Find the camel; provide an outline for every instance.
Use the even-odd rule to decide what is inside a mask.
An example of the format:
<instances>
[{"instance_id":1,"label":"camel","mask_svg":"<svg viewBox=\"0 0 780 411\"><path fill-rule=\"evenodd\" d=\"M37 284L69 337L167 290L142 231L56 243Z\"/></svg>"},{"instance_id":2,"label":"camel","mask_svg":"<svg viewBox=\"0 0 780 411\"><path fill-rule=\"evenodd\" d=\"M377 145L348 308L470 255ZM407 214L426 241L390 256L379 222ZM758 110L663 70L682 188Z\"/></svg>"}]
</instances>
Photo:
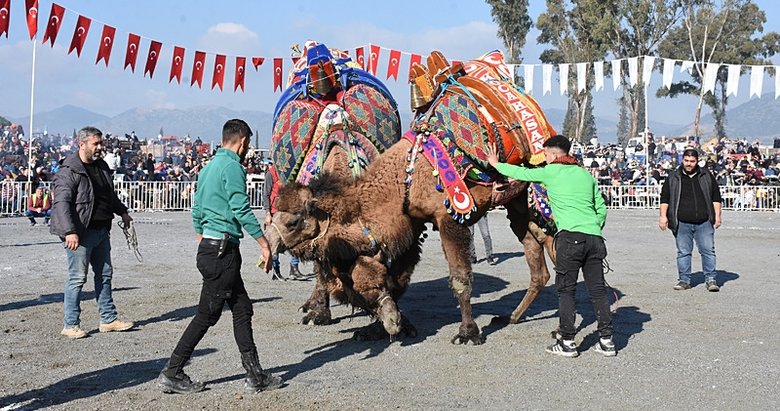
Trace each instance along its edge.
<instances>
[{"instance_id":1,"label":"camel","mask_svg":"<svg viewBox=\"0 0 780 411\"><path fill-rule=\"evenodd\" d=\"M481 344L481 332L473 319L471 309L472 272L468 249L470 235L467 227L480 219L494 202L494 186L476 178L466 178L452 191L450 176L467 173L469 169L456 170L452 161L441 156L446 150L438 141L457 143L451 154L457 155L468 147L479 160L479 141L462 141L462 135L475 136L467 121L476 118L491 118L490 124L476 124L493 141L499 140L504 148L503 158L528 160L529 146L512 120L521 116L532 121L524 124L524 132L542 136L539 131L531 128L544 119L527 112L513 116L509 108L538 109L534 102L510 105L499 92L509 92L503 82L492 88L474 77L467 78L459 67L450 67L441 55L431 54L439 60L429 61L429 66L450 78L454 72L462 77L453 91L432 105L434 93L417 93L418 111L429 115L418 117L412 130L370 165L365 175L353 181L325 173L307 187L300 184L287 185L280 193L277 213L267 235L273 251L288 249L305 260L315 260L321 266L322 284L338 280L348 302L371 313L379 320L356 333L356 338L380 338L384 335L416 335L414 328L398 309L397 302L408 286L414 267L419 261L426 223L430 222L439 231L449 270L449 283L461 310L461 326L451 342ZM508 320L516 324L550 278L544 258L545 247L554 261L551 237L529 220L527 192L520 188L518 196L505 203L511 228L524 247L531 274L531 282L526 294ZM330 319L327 289L316 288L306 306L313 318ZM483 111L472 110L464 117L462 108L475 102ZM472 63L472 71L490 74L481 62ZM416 67L412 75L428 76L426 68ZM429 161L416 162L417 154L425 151ZM428 83L424 90L430 91L438 87ZM444 163L450 168L439 168Z\"/></svg>"}]
</instances>

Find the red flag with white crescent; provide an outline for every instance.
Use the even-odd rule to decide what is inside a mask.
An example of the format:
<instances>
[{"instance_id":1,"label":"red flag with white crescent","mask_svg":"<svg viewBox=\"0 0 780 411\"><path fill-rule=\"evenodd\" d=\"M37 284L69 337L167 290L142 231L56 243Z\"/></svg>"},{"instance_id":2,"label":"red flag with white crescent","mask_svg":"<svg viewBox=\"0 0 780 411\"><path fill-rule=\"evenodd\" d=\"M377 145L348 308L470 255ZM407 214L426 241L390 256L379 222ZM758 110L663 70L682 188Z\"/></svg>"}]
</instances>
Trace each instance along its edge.
<instances>
[{"instance_id":1,"label":"red flag with white crescent","mask_svg":"<svg viewBox=\"0 0 780 411\"><path fill-rule=\"evenodd\" d=\"M225 70L226 56L224 55L217 54L215 58L215 62L212 81L212 91L217 84L221 90L223 90L224 74Z\"/></svg>"},{"instance_id":2,"label":"red flag with white crescent","mask_svg":"<svg viewBox=\"0 0 780 411\"><path fill-rule=\"evenodd\" d=\"M422 56L418 54L411 54L409 67L409 71L408 78L409 76L408 82L411 82L411 70L414 64L414 63L421 64L422 58Z\"/></svg>"},{"instance_id":3,"label":"red flag with white crescent","mask_svg":"<svg viewBox=\"0 0 780 411\"><path fill-rule=\"evenodd\" d=\"M392 77L397 80L400 62L401 54L400 50L392 50L391 48L389 62L387 72L387 79Z\"/></svg>"},{"instance_id":4,"label":"red flag with white crescent","mask_svg":"<svg viewBox=\"0 0 780 411\"><path fill-rule=\"evenodd\" d=\"M0 0L0 35L1 37L4 33L8 39L8 34L10 11L10 0Z\"/></svg>"},{"instance_id":5,"label":"red flag with white crescent","mask_svg":"<svg viewBox=\"0 0 780 411\"><path fill-rule=\"evenodd\" d=\"M131 71L134 72L135 65L137 60L138 52L140 41L140 36L129 32L128 38L124 68L125 70L129 66L131 67Z\"/></svg>"},{"instance_id":6,"label":"red flag with white crescent","mask_svg":"<svg viewBox=\"0 0 780 411\"><path fill-rule=\"evenodd\" d=\"M356 48L356 61L360 66L364 71L366 67L365 63L364 50L364 48L363 47L359 47L361 48Z\"/></svg>"},{"instance_id":7,"label":"red flag with white crescent","mask_svg":"<svg viewBox=\"0 0 780 411\"><path fill-rule=\"evenodd\" d=\"M244 84L246 64L246 58L236 56L236 65L234 83L234 92L240 87L243 93L244 90Z\"/></svg>"},{"instance_id":8,"label":"red flag with white crescent","mask_svg":"<svg viewBox=\"0 0 780 411\"><path fill-rule=\"evenodd\" d=\"M381 49L381 47L377 45L370 45L369 67L369 71L374 75L376 75L378 62Z\"/></svg>"},{"instance_id":9,"label":"red flag with white crescent","mask_svg":"<svg viewBox=\"0 0 780 411\"><path fill-rule=\"evenodd\" d=\"M26 0L26 18L28 29L30 36L31 41L35 37L37 33L38 17L38 0Z\"/></svg>"},{"instance_id":10,"label":"red flag with white crescent","mask_svg":"<svg viewBox=\"0 0 780 411\"><path fill-rule=\"evenodd\" d=\"M69 49L68 54L69 54L75 49L79 57L85 42L91 23L91 19L87 17L80 15L77 21L77 23Z\"/></svg>"},{"instance_id":11,"label":"red flag with white crescent","mask_svg":"<svg viewBox=\"0 0 780 411\"><path fill-rule=\"evenodd\" d=\"M104 60L106 67L108 66L110 55L113 47L116 28L112 27L104 24L104 25L101 37L101 41L97 55L96 64L102 59Z\"/></svg>"},{"instance_id":12,"label":"red flag with white crescent","mask_svg":"<svg viewBox=\"0 0 780 411\"><path fill-rule=\"evenodd\" d=\"M185 49L182 47L176 46L174 47L169 80L169 84L175 77L179 85L181 81L182 71L184 61Z\"/></svg>"},{"instance_id":13,"label":"red flag with white crescent","mask_svg":"<svg viewBox=\"0 0 780 411\"><path fill-rule=\"evenodd\" d=\"M301 57L292 57L291 59L292 61L294 67L297 64Z\"/></svg>"},{"instance_id":14,"label":"red flag with white crescent","mask_svg":"<svg viewBox=\"0 0 780 411\"><path fill-rule=\"evenodd\" d=\"M52 48L53 47L58 33L60 28L65 9L61 6L53 2L52 5L50 15L46 29L43 37L42 44L45 44L47 40L49 40Z\"/></svg>"},{"instance_id":15,"label":"red flag with white crescent","mask_svg":"<svg viewBox=\"0 0 780 411\"><path fill-rule=\"evenodd\" d=\"M252 57L252 63L256 71L258 70L259 66L261 66L264 62L264 57Z\"/></svg>"},{"instance_id":16,"label":"red flag with white crescent","mask_svg":"<svg viewBox=\"0 0 780 411\"><path fill-rule=\"evenodd\" d=\"M161 49L162 43L157 41L151 40L148 53L147 60L145 65L144 76L149 73L151 79L153 76L153 74L156 67Z\"/></svg>"},{"instance_id":17,"label":"red flag with white crescent","mask_svg":"<svg viewBox=\"0 0 780 411\"><path fill-rule=\"evenodd\" d=\"M205 52L196 51L193 64L193 68L191 78L191 86L197 83L200 89L202 86L202 82L206 55Z\"/></svg>"},{"instance_id":18,"label":"red flag with white crescent","mask_svg":"<svg viewBox=\"0 0 780 411\"><path fill-rule=\"evenodd\" d=\"M274 58L274 73L273 77L274 81L274 93L278 88L281 92L282 88L282 84L283 58Z\"/></svg>"}]
</instances>

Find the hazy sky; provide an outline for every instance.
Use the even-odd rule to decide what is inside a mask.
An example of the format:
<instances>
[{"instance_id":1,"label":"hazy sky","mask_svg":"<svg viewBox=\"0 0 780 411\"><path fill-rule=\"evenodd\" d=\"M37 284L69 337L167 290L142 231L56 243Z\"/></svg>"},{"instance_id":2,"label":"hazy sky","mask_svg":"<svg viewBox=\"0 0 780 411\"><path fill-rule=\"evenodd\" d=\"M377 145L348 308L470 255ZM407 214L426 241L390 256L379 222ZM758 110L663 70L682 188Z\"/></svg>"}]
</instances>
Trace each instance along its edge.
<instances>
[{"instance_id":1,"label":"hazy sky","mask_svg":"<svg viewBox=\"0 0 780 411\"><path fill-rule=\"evenodd\" d=\"M55 46L41 44L52 2L41 0L35 75L35 111L41 113L70 103L111 117L132 108L184 108L207 105L272 112L280 93L273 93L272 57L285 57L285 72L290 66L290 45L313 39L334 47L353 50L357 46L373 43L383 46L377 76L387 84L403 111L409 111L407 76L409 55L402 56L399 80L385 80L389 48L426 55L433 49L442 50L450 59L467 60L490 50L503 48L491 18L489 6L482 1L413 1L401 0L381 2L257 1L63 0L57 1L66 11ZM24 0L11 0L11 25L8 38L0 36L0 116L21 117L29 115L32 49L25 22ZM245 92L233 92L233 60L229 56L224 91L210 90L214 53L267 57L257 73L248 62ZM654 120L669 123L690 123L693 118L695 98L651 99L648 112ZM67 52L79 13L94 19L81 58ZM565 98L560 96L555 73L552 94L542 95L541 67L536 68L533 94L542 107L565 108ZM103 23L116 27L115 44L108 68L95 62ZM612 91L611 79L606 79L606 89L595 93L596 114L616 118L618 93ZM123 69L127 36L130 31L143 37L135 72ZM189 85L194 52L197 48L208 53L202 90ZM162 42L163 47L153 80L142 75L150 38ZM168 83L173 46L186 48L182 84ZM754 1L768 14L764 32L780 30L780 3L773 0ZM524 63L539 63L538 56L545 47L536 44L537 31L532 29L523 52ZM749 74L740 80L739 96L730 100L730 108L749 100ZM531 15L534 21L544 7L543 0L531 0ZM767 76L764 81L763 93L774 93L774 81ZM654 71L650 91L660 86L661 74Z\"/></svg>"}]
</instances>

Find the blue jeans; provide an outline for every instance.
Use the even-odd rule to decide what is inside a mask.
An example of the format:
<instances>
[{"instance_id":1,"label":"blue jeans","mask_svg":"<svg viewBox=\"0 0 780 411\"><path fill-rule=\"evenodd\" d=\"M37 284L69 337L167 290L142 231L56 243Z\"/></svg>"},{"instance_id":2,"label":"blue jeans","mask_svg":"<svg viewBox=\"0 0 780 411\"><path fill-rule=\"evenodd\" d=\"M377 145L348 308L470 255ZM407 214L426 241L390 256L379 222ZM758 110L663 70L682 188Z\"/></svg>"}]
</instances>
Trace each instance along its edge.
<instances>
[{"instance_id":1,"label":"blue jeans","mask_svg":"<svg viewBox=\"0 0 780 411\"><path fill-rule=\"evenodd\" d=\"M70 328L80 325L80 292L87 279L88 268L91 264L94 275L94 287L101 323L107 324L112 322L118 317L112 296L112 279L113 271L110 253L111 249L109 229L102 228L100 229L87 229L79 239L79 247L75 250L65 249L68 263L68 275L64 295L64 328Z\"/></svg>"},{"instance_id":2,"label":"blue jeans","mask_svg":"<svg viewBox=\"0 0 780 411\"><path fill-rule=\"evenodd\" d=\"M692 224L679 222L677 231L675 236L677 251L677 264L679 277L679 281L691 284L691 263L693 247L693 242L695 241L702 259L702 270L706 281L715 281L716 257L715 253L714 236L715 229L711 222L705 221L704 223L698 224Z\"/></svg>"}]
</instances>

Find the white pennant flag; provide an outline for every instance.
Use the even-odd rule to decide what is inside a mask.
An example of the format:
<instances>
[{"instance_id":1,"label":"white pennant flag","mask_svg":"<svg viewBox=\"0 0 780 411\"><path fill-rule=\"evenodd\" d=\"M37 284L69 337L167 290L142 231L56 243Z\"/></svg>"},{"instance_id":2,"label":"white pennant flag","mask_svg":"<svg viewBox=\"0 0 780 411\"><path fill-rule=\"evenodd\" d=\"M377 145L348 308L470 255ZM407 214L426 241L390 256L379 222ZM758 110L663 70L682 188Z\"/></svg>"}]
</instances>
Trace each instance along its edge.
<instances>
[{"instance_id":1,"label":"white pennant flag","mask_svg":"<svg viewBox=\"0 0 780 411\"><path fill-rule=\"evenodd\" d=\"M692 74L692 70L694 66L694 62L692 61L685 60L684 62L683 60L680 69L681 73L687 70L688 74Z\"/></svg>"},{"instance_id":2,"label":"white pennant flag","mask_svg":"<svg viewBox=\"0 0 780 411\"><path fill-rule=\"evenodd\" d=\"M532 94L533 90L534 64L524 64L524 74L525 90L528 95Z\"/></svg>"},{"instance_id":3,"label":"white pennant flag","mask_svg":"<svg viewBox=\"0 0 780 411\"><path fill-rule=\"evenodd\" d=\"M642 82L644 87L648 87L650 83L651 75L652 71L654 67L654 63L655 57L651 56L644 56L643 63Z\"/></svg>"},{"instance_id":4,"label":"white pennant flag","mask_svg":"<svg viewBox=\"0 0 780 411\"><path fill-rule=\"evenodd\" d=\"M715 63L708 63L706 66L704 75L703 84L704 93L706 94L707 92L714 93L715 83L717 78L717 74L721 64Z\"/></svg>"},{"instance_id":5,"label":"white pennant flag","mask_svg":"<svg viewBox=\"0 0 780 411\"><path fill-rule=\"evenodd\" d=\"M509 82L514 85L515 83L516 68L517 64L506 64L509 70Z\"/></svg>"},{"instance_id":6,"label":"white pennant flag","mask_svg":"<svg viewBox=\"0 0 780 411\"><path fill-rule=\"evenodd\" d=\"M727 96L737 96L738 91L738 87L741 71L741 65L736 65L730 64L728 66L727 89Z\"/></svg>"},{"instance_id":7,"label":"white pennant flag","mask_svg":"<svg viewBox=\"0 0 780 411\"><path fill-rule=\"evenodd\" d=\"M543 96L547 94L551 93L551 82L553 67L553 65L547 64L542 64L543 72Z\"/></svg>"},{"instance_id":8,"label":"white pennant flag","mask_svg":"<svg viewBox=\"0 0 780 411\"><path fill-rule=\"evenodd\" d=\"M560 78L559 76L560 88L560 94L561 96L565 95L568 91L568 78L569 68L570 64L566 63L561 63L563 64L559 64L559 70Z\"/></svg>"},{"instance_id":9,"label":"white pennant flag","mask_svg":"<svg viewBox=\"0 0 780 411\"><path fill-rule=\"evenodd\" d=\"M750 92L749 98L751 98L755 95L760 98L762 90L764 70L764 66L752 66L751 69Z\"/></svg>"},{"instance_id":10,"label":"white pennant flag","mask_svg":"<svg viewBox=\"0 0 780 411\"><path fill-rule=\"evenodd\" d=\"M638 57L633 57L629 58L628 57L629 77L630 84L633 88L638 82Z\"/></svg>"},{"instance_id":11,"label":"white pennant flag","mask_svg":"<svg viewBox=\"0 0 780 411\"><path fill-rule=\"evenodd\" d=\"M595 90L598 91L603 90L604 86L604 62L602 61L592 63L594 66L594 70Z\"/></svg>"},{"instance_id":12,"label":"white pennant flag","mask_svg":"<svg viewBox=\"0 0 780 411\"><path fill-rule=\"evenodd\" d=\"M620 86L620 84L622 77L621 69L622 65L622 59L611 60L612 71L613 85L613 91L617 91Z\"/></svg>"},{"instance_id":13,"label":"white pennant flag","mask_svg":"<svg viewBox=\"0 0 780 411\"><path fill-rule=\"evenodd\" d=\"M577 83L578 93L584 91L586 87L587 73L587 63L582 62L580 63L576 63L577 77Z\"/></svg>"},{"instance_id":14,"label":"white pennant flag","mask_svg":"<svg viewBox=\"0 0 780 411\"><path fill-rule=\"evenodd\" d=\"M669 89L671 86L673 79L673 72L675 64L675 60L671 59L664 59L663 74L663 86Z\"/></svg>"}]
</instances>

